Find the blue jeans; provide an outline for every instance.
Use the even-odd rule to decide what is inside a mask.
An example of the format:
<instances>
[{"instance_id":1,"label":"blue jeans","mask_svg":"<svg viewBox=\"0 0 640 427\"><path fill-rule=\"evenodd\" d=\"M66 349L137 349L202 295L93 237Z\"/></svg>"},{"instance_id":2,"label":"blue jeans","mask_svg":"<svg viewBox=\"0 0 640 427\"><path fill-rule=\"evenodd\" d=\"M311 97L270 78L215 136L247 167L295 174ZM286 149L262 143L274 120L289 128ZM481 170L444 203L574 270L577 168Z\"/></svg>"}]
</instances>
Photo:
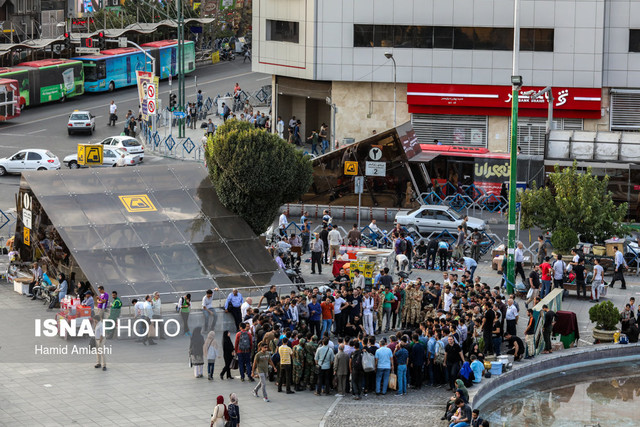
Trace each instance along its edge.
<instances>
[{"instance_id":1,"label":"blue jeans","mask_svg":"<svg viewBox=\"0 0 640 427\"><path fill-rule=\"evenodd\" d=\"M250 353L246 352L242 352L238 353L237 352L239 369L242 380L245 378L245 372L247 373L249 380L251 377L251 357Z\"/></svg>"},{"instance_id":2,"label":"blue jeans","mask_svg":"<svg viewBox=\"0 0 640 427\"><path fill-rule=\"evenodd\" d=\"M314 154L318 155L319 154L317 148L317 144L312 144L311 147L311 153Z\"/></svg>"},{"instance_id":3,"label":"blue jeans","mask_svg":"<svg viewBox=\"0 0 640 427\"><path fill-rule=\"evenodd\" d=\"M542 288L540 293L540 297L543 298L550 293L551 287L551 281L543 280L541 281L542 285Z\"/></svg>"},{"instance_id":4,"label":"blue jeans","mask_svg":"<svg viewBox=\"0 0 640 427\"><path fill-rule=\"evenodd\" d=\"M202 327L203 332L209 330L209 322L212 316L207 309L203 309L204 322L203 329Z\"/></svg>"},{"instance_id":5,"label":"blue jeans","mask_svg":"<svg viewBox=\"0 0 640 427\"><path fill-rule=\"evenodd\" d=\"M390 368L378 368L376 371L376 393L386 394L387 390L389 377L390 373ZM380 388L381 380L383 381L382 392Z\"/></svg>"},{"instance_id":6,"label":"blue jeans","mask_svg":"<svg viewBox=\"0 0 640 427\"><path fill-rule=\"evenodd\" d=\"M476 271L477 267L478 266L472 266L470 269L470 280L473 280L475 271Z\"/></svg>"},{"instance_id":7,"label":"blue jeans","mask_svg":"<svg viewBox=\"0 0 640 427\"><path fill-rule=\"evenodd\" d=\"M470 424L466 422L462 422L458 423L452 423L448 426L451 427L466 427L470 426Z\"/></svg>"},{"instance_id":8,"label":"blue jeans","mask_svg":"<svg viewBox=\"0 0 640 427\"><path fill-rule=\"evenodd\" d=\"M434 386L434 359L429 359L428 363L427 364L427 369L429 377L429 384L430 386Z\"/></svg>"},{"instance_id":9,"label":"blue jeans","mask_svg":"<svg viewBox=\"0 0 640 427\"><path fill-rule=\"evenodd\" d=\"M398 365L397 377L398 379L398 387L397 394L406 394L407 392L407 365L405 364L403 365Z\"/></svg>"},{"instance_id":10,"label":"blue jeans","mask_svg":"<svg viewBox=\"0 0 640 427\"><path fill-rule=\"evenodd\" d=\"M329 142L325 139L323 139L321 144L321 148L322 154L324 154L326 150L327 150L329 146Z\"/></svg>"},{"instance_id":11,"label":"blue jeans","mask_svg":"<svg viewBox=\"0 0 640 427\"><path fill-rule=\"evenodd\" d=\"M330 333L331 331L332 324L333 320L331 319L326 319L328 320L323 320L322 323L321 337L323 337L325 332L325 331Z\"/></svg>"}]
</instances>

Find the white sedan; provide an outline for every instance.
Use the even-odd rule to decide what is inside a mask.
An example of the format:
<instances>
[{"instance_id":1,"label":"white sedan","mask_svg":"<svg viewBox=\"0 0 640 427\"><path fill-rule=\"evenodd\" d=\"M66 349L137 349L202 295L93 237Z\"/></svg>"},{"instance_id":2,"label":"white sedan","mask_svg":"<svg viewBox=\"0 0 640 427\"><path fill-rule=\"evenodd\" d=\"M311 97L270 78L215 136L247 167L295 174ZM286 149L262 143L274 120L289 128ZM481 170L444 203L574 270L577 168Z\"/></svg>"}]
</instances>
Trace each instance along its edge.
<instances>
[{"instance_id":1,"label":"white sedan","mask_svg":"<svg viewBox=\"0 0 640 427\"><path fill-rule=\"evenodd\" d=\"M68 127L68 134L70 135L74 132L89 132L91 135L95 129L95 116L88 111L80 111L76 110L69 116Z\"/></svg>"},{"instance_id":2,"label":"white sedan","mask_svg":"<svg viewBox=\"0 0 640 427\"><path fill-rule=\"evenodd\" d=\"M128 136L114 136L104 139L98 143L106 147L107 146L115 147L119 148L128 153L138 155L140 156L140 161L144 160L144 147L138 139Z\"/></svg>"},{"instance_id":3,"label":"white sedan","mask_svg":"<svg viewBox=\"0 0 640 427\"><path fill-rule=\"evenodd\" d=\"M98 166L104 167L127 166L133 166L139 164L142 158L138 155L131 154L118 148L105 146L103 149L103 161L102 165L95 165ZM82 167L88 167L83 165L79 165L77 161L77 153L66 156L63 160L63 163L71 169L76 169ZM118 159L122 159L122 161L118 165Z\"/></svg>"},{"instance_id":4,"label":"white sedan","mask_svg":"<svg viewBox=\"0 0 640 427\"><path fill-rule=\"evenodd\" d=\"M441 205L424 205L412 211L404 210L400 210L396 215L395 222L406 227L414 227L417 232L439 232L446 230L453 234L457 233L457 227L462 224L464 216L460 214L450 207ZM468 230L478 230L483 231L486 227L486 223L481 219L473 217L469 217L467 224Z\"/></svg>"},{"instance_id":5,"label":"white sedan","mask_svg":"<svg viewBox=\"0 0 640 427\"><path fill-rule=\"evenodd\" d=\"M18 174L24 171L35 170L56 170L60 168L60 161L54 154L47 150L41 149L23 149L9 157L0 159L0 176L3 176L9 173L14 173Z\"/></svg>"}]
</instances>

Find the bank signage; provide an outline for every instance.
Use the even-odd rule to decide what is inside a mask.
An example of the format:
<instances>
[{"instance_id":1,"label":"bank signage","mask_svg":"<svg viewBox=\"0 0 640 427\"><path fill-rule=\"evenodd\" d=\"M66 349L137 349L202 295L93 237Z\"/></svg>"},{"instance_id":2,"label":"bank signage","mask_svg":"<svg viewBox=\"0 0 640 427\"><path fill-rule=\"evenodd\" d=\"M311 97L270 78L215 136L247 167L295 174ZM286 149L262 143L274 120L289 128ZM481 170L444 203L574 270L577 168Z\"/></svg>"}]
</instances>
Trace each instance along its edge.
<instances>
[{"instance_id":1,"label":"bank signage","mask_svg":"<svg viewBox=\"0 0 640 427\"><path fill-rule=\"evenodd\" d=\"M466 85L426 84L407 84L407 99L410 113L476 115L509 116L511 112L512 92L512 86ZM554 116L572 118L601 118L601 88L582 88L552 87ZM531 91L541 91L544 87L534 86L525 86L519 92L519 115L528 116L545 117L548 109L548 94L536 99L532 99L524 93Z\"/></svg>"}]
</instances>

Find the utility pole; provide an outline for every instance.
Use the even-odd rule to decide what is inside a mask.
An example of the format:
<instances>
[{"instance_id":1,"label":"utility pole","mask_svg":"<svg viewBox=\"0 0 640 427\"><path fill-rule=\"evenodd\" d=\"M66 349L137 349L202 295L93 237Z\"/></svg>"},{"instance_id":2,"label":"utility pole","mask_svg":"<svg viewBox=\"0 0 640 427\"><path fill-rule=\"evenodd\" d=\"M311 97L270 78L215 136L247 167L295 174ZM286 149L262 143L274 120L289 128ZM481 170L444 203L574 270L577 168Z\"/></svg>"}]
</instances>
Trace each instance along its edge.
<instances>
[{"instance_id":1,"label":"utility pole","mask_svg":"<svg viewBox=\"0 0 640 427\"><path fill-rule=\"evenodd\" d=\"M184 112L185 100L184 62L184 22L182 6L182 0L177 0L178 28L177 27L178 35L178 59L177 57L178 65L178 111ZM182 118L178 120L178 134L179 138L185 138L185 120Z\"/></svg>"},{"instance_id":2,"label":"utility pole","mask_svg":"<svg viewBox=\"0 0 640 427\"><path fill-rule=\"evenodd\" d=\"M519 0L514 0L514 34L513 57L513 67L511 80L512 86L512 104L510 156L510 171L508 211L508 239L506 285L507 294L511 294L514 292L515 278L515 258L516 236L516 207L517 165L517 143L518 103L519 91L522 86L522 78L519 74L519 61L520 28L519 17Z\"/></svg>"}]
</instances>

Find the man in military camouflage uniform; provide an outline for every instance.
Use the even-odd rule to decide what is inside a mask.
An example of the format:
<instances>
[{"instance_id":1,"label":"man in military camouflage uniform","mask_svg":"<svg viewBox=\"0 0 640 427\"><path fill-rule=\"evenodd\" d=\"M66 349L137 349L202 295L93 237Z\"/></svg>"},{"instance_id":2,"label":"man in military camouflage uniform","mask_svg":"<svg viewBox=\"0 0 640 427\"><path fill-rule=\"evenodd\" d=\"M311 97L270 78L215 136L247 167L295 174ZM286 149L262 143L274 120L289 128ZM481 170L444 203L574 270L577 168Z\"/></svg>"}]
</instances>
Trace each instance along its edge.
<instances>
[{"instance_id":1,"label":"man in military camouflage uniform","mask_svg":"<svg viewBox=\"0 0 640 427\"><path fill-rule=\"evenodd\" d=\"M375 328L377 333L379 333L382 331L383 315L383 300L384 298L382 286L373 293L374 298L374 309L376 316L377 323Z\"/></svg>"},{"instance_id":2,"label":"man in military camouflage uniform","mask_svg":"<svg viewBox=\"0 0 640 427\"><path fill-rule=\"evenodd\" d=\"M408 313L407 322L410 327L416 327L419 321L419 316L420 316L422 296L423 292L416 286L412 284L412 289L408 298Z\"/></svg>"},{"instance_id":3,"label":"man in military camouflage uniform","mask_svg":"<svg viewBox=\"0 0 640 427\"><path fill-rule=\"evenodd\" d=\"M305 347L305 362L303 367L302 388L308 386L310 390L314 390L316 386L317 380L317 372L315 362L315 354L318 347L318 343L317 342L318 338L315 334L311 339L311 341L306 343Z\"/></svg>"},{"instance_id":4,"label":"man in military camouflage uniform","mask_svg":"<svg viewBox=\"0 0 640 427\"><path fill-rule=\"evenodd\" d=\"M401 321L403 329L408 327L409 310L413 293L413 286L411 283L407 283L406 288L401 291L402 296L399 309L401 314Z\"/></svg>"},{"instance_id":5,"label":"man in military camouflage uniform","mask_svg":"<svg viewBox=\"0 0 640 427\"><path fill-rule=\"evenodd\" d=\"M293 383L295 387L295 391L302 391L301 382L303 378L303 372L305 364L305 348L306 340L305 338L301 338L298 345L295 346L293 352Z\"/></svg>"}]
</instances>

